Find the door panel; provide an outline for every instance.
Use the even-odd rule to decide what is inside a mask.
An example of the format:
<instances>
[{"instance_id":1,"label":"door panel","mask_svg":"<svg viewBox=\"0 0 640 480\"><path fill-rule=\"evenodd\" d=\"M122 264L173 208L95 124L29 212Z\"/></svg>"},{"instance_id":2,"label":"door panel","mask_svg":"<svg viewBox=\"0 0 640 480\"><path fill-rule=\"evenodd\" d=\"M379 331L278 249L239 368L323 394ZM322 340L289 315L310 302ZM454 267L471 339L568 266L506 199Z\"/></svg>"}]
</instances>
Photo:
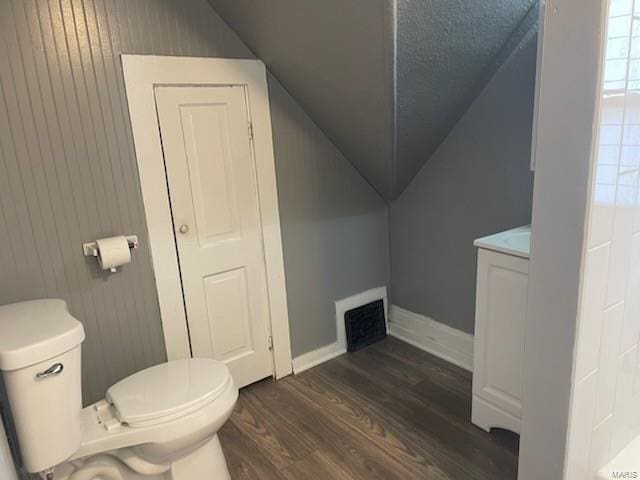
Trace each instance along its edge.
<instances>
[{"instance_id":1,"label":"door panel","mask_svg":"<svg viewBox=\"0 0 640 480\"><path fill-rule=\"evenodd\" d=\"M181 122L184 136L187 162L191 181L199 243L203 245L211 241L219 241L221 237L237 232L237 221L238 213L233 190L232 163L227 104L180 105Z\"/></svg>"},{"instance_id":2,"label":"door panel","mask_svg":"<svg viewBox=\"0 0 640 480\"><path fill-rule=\"evenodd\" d=\"M528 281L527 273L502 265L490 265L487 277L488 284L487 289L486 328L487 338L485 355L486 363L486 370L485 379L487 388L493 389L494 394L504 396L519 405L522 397L522 390L524 330L526 309Z\"/></svg>"},{"instance_id":3,"label":"door panel","mask_svg":"<svg viewBox=\"0 0 640 480\"><path fill-rule=\"evenodd\" d=\"M240 387L272 375L272 361L269 349L269 314L266 277L254 160L248 126L249 120L243 86L156 87L156 98L180 268L193 356L214 358L226 362Z\"/></svg>"},{"instance_id":4,"label":"door panel","mask_svg":"<svg viewBox=\"0 0 640 480\"><path fill-rule=\"evenodd\" d=\"M473 393L503 411L518 419L521 415L524 346L528 287L528 260L479 248L478 255L478 264L475 335Z\"/></svg>"},{"instance_id":5,"label":"door panel","mask_svg":"<svg viewBox=\"0 0 640 480\"><path fill-rule=\"evenodd\" d=\"M214 358L225 361L230 361L247 354L253 350L253 344L251 324L251 310L245 269L243 268L209 276L204 278L204 288L210 320L210 339Z\"/></svg>"}]
</instances>

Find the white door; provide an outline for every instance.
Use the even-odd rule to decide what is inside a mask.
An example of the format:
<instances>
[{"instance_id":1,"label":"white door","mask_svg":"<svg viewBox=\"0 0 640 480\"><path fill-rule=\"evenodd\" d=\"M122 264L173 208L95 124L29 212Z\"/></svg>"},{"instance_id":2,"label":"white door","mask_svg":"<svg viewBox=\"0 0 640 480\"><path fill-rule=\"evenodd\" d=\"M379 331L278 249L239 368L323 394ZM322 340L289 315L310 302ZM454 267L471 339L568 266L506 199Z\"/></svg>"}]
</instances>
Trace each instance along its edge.
<instances>
[{"instance_id":1,"label":"white door","mask_svg":"<svg viewBox=\"0 0 640 480\"><path fill-rule=\"evenodd\" d=\"M268 296L256 176L244 86L172 86L155 88L156 100L182 284L193 357L212 358L223 361L228 365L239 388L273 374L270 345Z\"/></svg>"}]
</instances>

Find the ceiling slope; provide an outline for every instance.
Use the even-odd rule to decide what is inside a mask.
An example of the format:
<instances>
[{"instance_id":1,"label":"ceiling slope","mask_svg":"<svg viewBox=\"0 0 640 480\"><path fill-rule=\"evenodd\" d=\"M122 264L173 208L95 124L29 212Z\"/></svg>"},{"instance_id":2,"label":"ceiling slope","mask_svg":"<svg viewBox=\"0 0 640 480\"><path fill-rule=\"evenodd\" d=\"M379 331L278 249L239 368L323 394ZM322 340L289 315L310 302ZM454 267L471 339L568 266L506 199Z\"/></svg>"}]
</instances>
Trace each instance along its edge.
<instances>
[{"instance_id":1,"label":"ceiling slope","mask_svg":"<svg viewBox=\"0 0 640 480\"><path fill-rule=\"evenodd\" d=\"M208 0L216 11L267 66L310 116L361 174L386 199L391 195L393 159L394 106L392 97L394 68L393 16L392 1L385 0Z\"/></svg>"},{"instance_id":2,"label":"ceiling slope","mask_svg":"<svg viewBox=\"0 0 640 480\"><path fill-rule=\"evenodd\" d=\"M530 29L531 23L537 21L537 8L532 8L537 0L503 0L481 1L458 0L436 1L397 0L397 50L396 133L397 149L396 154L394 196L399 195L442 142L509 54Z\"/></svg>"},{"instance_id":3,"label":"ceiling slope","mask_svg":"<svg viewBox=\"0 0 640 480\"><path fill-rule=\"evenodd\" d=\"M440 144L498 68L511 49L529 29L530 20L537 18L533 7L537 0L445 0L243 0L208 0L217 12L268 67L317 124L370 184L387 200L397 197Z\"/></svg>"}]
</instances>

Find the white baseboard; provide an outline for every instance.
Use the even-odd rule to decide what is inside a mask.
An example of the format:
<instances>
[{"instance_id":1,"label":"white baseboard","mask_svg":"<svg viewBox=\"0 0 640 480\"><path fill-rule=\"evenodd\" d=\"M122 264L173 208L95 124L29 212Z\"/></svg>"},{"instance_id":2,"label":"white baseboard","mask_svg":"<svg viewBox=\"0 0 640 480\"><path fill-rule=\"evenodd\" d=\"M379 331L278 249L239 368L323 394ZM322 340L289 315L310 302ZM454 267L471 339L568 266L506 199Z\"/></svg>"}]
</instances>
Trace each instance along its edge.
<instances>
[{"instance_id":1,"label":"white baseboard","mask_svg":"<svg viewBox=\"0 0 640 480\"><path fill-rule=\"evenodd\" d=\"M469 371L473 371L473 360L474 336L440 323L428 317L407 310L392 304L390 311L389 326L389 334L412 345Z\"/></svg>"},{"instance_id":2,"label":"white baseboard","mask_svg":"<svg viewBox=\"0 0 640 480\"><path fill-rule=\"evenodd\" d=\"M333 343L294 358L292 361L293 373L297 374L343 354L346 353L346 347L342 346L337 341Z\"/></svg>"},{"instance_id":3,"label":"white baseboard","mask_svg":"<svg viewBox=\"0 0 640 480\"><path fill-rule=\"evenodd\" d=\"M293 374L297 374L347 352L347 347L344 318L344 314L349 310L382 299L383 301L385 313L385 319L388 319L387 288L384 286L371 289L343 299L335 301L335 315L337 338L335 342L292 359Z\"/></svg>"}]
</instances>

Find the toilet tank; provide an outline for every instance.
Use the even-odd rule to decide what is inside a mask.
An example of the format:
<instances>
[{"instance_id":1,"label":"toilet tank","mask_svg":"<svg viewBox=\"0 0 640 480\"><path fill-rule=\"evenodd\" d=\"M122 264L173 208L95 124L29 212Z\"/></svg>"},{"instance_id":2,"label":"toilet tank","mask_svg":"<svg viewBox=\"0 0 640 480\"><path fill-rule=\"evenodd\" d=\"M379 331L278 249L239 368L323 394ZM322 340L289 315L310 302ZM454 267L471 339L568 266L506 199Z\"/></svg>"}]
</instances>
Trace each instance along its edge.
<instances>
[{"instance_id":1,"label":"toilet tank","mask_svg":"<svg viewBox=\"0 0 640 480\"><path fill-rule=\"evenodd\" d=\"M32 473L41 472L66 460L80 447L81 441L80 413L82 408L81 387L81 344L85 337L82 324L70 315L65 302L61 300L49 299L29 301L0 306L0 365L25 469Z\"/></svg>"}]
</instances>

